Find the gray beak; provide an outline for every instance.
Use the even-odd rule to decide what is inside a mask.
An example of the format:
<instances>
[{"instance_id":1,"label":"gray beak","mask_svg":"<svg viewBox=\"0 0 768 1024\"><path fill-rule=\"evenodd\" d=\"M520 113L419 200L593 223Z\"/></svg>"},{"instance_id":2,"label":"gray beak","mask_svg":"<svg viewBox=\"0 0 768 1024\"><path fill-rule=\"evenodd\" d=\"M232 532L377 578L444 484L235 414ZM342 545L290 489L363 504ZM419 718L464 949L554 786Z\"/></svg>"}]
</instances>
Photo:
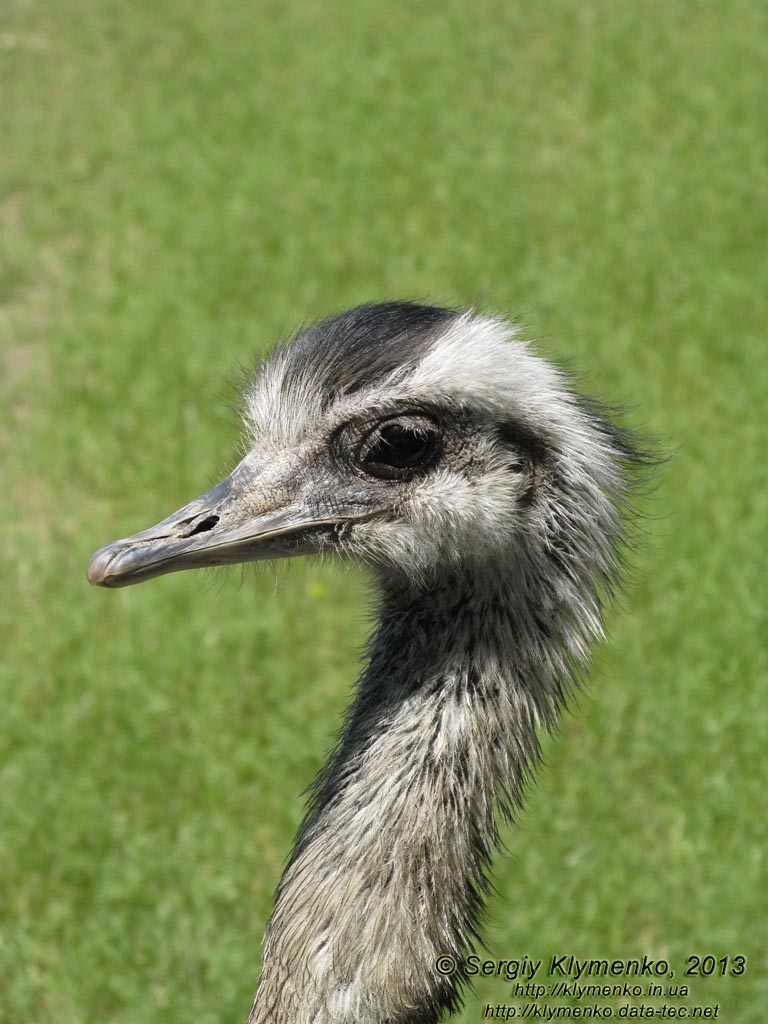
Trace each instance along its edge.
<instances>
[{"instance_id":1,"label":"gray beak","mask_svg":"<svg viewBox=\"0 0 768 1024\"><path fill-rule=\"evenodd\" d=\"M316 550L318 532L331 533L347 521L368 518L360 508L334 502L333 509L311 509L300 500L274 501L259 493L259 473L246 458L227 479L150 529L102 547L89 560L86 576L91 584L111 588L123 587L174 571L288 557Z\"/></svg>"}]
</instances>

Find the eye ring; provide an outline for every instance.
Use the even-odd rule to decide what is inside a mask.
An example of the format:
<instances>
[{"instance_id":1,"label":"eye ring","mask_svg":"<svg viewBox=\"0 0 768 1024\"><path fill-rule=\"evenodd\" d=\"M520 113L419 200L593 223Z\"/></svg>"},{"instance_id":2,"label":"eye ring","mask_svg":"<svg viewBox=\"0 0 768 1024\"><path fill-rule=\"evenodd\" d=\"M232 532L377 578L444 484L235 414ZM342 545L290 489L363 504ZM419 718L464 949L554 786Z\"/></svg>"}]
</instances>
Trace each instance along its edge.
<instances>
[{"instance_id":1,"label":"eye ring","mask_svg":"<svg viewBox=\"0 0 768 1024\"><path fill-rule=\"evenodd\" d=\"M367 437L360 448L357 462L361 470L367 475L381 479L396 480L406 480L418 475L434 464L439 453L439 435L435 424L422 416L401 416L381 422Z\"/></svg>"}]
</instances>

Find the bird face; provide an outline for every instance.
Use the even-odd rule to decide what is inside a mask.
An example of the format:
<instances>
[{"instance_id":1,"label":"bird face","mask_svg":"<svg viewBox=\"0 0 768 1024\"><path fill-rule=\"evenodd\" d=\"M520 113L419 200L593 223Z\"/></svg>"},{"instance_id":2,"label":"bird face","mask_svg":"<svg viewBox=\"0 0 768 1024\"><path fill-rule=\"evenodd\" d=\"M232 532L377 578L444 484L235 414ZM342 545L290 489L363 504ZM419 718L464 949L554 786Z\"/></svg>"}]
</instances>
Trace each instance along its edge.
<instances>
[{"instance_id":1,"label":"bird face","mask_svg":"<svg viewBox=\"0 0 768 1024\"><path fill-rule=\"evenodd\" d=\"M177 570L335 551L416 580L428 580L435 572L473 562L503 562L514 546L547 526L543 465L568 439L570 471L578 473L579 438L589 446L594 475L596 434L569 404L556 371L509 337L509 328L495 320L428 307L394 303L358 308L301 332L292 343L277 350L249 383L244 398L248 453L226 480L152 528L98 550L89 563L88 579L99 586L119 587Z\"/></svg>"},{"instance_id":2,"label":"bird face","mask_svg":"<svg viewBox=\"0 0 768 1024\"><path fill-rule=\"evenodd\" d=\"M177 570L334 551L417 577L429 574L430 568L490 552L500 533L507 533L516 507L523 504L531 482L531 465L524 450L501 441L489 424L481 425L443 410L408 407L398 411L369 408L339 422L323 423L310 436L287 451L274 451L263 436L227 479L152 528L104 547L92 557L87 574L91 583L117 588Z\"/></svg>"}]
</instances>

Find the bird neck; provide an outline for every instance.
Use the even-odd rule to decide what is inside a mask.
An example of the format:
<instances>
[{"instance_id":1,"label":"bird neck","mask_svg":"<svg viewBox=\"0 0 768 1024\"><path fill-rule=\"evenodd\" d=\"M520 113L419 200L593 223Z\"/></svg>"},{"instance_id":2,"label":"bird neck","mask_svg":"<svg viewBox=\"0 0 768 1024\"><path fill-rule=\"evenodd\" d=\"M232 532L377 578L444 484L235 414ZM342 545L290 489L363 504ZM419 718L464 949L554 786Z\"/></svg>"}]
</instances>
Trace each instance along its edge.
<instances>
[{"instance_id":1,"label":"bird neck","mask_svg":"<svg viewBox=\"0 0 768 1024\"><path fill-rule=\"evenodd\" d=\"M508 585L484 578L481 586L460 575L428 589L394 578L383 582L380 623L370 645L371 656L335 750L315 784L309 810L280 885L266 937L264 968L249 1024L298 1024L429 1024L458 1002L463 960L473 940L487 885L485 871L498 838L497 816L510 816L521 799L526 778L538 756L537 723L553 719L560 689L555 670L564 660L556 638L545 628L539 601L531 594L527 605L510 602ZM459 969L453 976L440 976L433 967L440 956L452 957Z\"/></svg>"}]
</instances>

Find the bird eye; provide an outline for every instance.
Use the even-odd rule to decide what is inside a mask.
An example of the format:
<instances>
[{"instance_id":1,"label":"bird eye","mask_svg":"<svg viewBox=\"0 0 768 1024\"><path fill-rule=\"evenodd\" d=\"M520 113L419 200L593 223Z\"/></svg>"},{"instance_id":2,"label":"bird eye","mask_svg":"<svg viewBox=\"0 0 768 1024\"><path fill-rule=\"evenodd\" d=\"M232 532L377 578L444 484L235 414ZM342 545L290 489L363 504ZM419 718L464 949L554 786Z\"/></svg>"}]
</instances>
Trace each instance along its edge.
<instances>
[{"instance_id":1,"label":"bird eye","mask_svg":"<svg viewBox=\"0 0 768 1024\"><path fill-rule=\"evenodd\" d=\"M437 436L431 424L421 419L420 421L406 424L401 421L391 421L380 426L371 437L370 442L363 452L362 467L367 474L386 479L405 479L428 467L433 460L437 449Z\"/></svg>"}]
</instances>

